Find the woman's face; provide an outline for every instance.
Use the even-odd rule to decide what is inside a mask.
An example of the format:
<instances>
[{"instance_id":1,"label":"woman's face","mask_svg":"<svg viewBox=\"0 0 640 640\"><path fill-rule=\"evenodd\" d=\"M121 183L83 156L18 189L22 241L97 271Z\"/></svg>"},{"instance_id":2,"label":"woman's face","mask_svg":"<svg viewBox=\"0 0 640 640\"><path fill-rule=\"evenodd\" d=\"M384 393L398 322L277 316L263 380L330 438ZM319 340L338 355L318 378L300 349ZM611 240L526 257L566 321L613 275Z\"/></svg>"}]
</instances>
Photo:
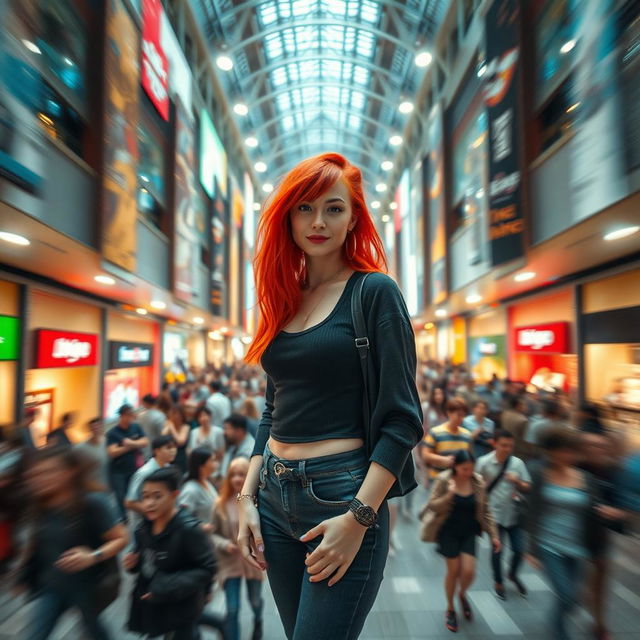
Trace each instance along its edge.
<instances>
[{"instance_id":1,"label":"woman's face","mask_svg":"<svg viewBox=\"0 0 640 640\"><path fill-rule=\"evenodd\" d=\"M441 405L443 403L444 399L444 394L442 389L438 388L434 390L434 401L437 405Z\"/></svg>"},{"instance_id":2,"label":"woman's face","mask_svg":"<svg viewBox=\"0 0 640 640\"><path fill-rule=\"evenodd\" d=\"M334 253L342 248L348 233L355 225L356 220L352 213L351 199L347 186L343 180L339 180L330 189L313 201L300 201L293 207L290 216L293 238L297 246L309 256L320 257Z\"/></svg>"},{"instance_id":3,"label":"woman's face","mask_svg":"<svg viewBox=\"0 0 640 640\"><path fill-rule=\"evenodd\" d=\"M182 415L180 411L173 409L169 412L169 419L177 426L181 426L183 422L182 417Z\"/></svg>"},{"instance_id":4,"label":"woman's face","mask_svg":"<svg viewBox=\"0 0 640 640\"><path fill-rule=\"evenodd\" d=\"M201 466L200 469L200 478L205 479L209 478L213 474L215 465L214 462L214 458L212 454Z\"/></svg>"},{"instance_id":5,"label":"woman's face","mask_svg":"<svg viewBox=\"0 0 640 640\"><path fill-rule=\"evenodd\" d=\"M236 493L240 493L244 484L246 477L246 472L244 468L240 467L233 467L230 472L230 482L232 490Z\"/></svg>"},{"instance_id":6,"label":"woman's face","mask_svg":"<svg viewBox=\"0 0 640 640\"><path fill-rule=\"evenodd\" d=\"M463 479L469 479L473 476L474 470L474 463L470 461L455 465L455 472L456 478Z\"/></svg>"}]
</instances>

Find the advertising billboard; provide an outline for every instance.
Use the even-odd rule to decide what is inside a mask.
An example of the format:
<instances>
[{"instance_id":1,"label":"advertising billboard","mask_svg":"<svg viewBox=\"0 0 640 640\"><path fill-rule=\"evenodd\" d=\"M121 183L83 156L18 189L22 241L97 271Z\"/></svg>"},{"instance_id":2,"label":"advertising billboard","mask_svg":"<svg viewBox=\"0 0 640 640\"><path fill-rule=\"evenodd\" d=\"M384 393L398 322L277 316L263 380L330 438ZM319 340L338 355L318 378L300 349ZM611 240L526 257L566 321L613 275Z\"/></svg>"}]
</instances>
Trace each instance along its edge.
<instances>
[{"instance_id":1,"label":"advertising billboard","mask_svg":"<svg viewBox=\"0 0 640 640\"><path fill-rule=\"evenodd\" d=\"M161 41L161 22L163 11L160 0L143 0L142 7L142 59L141 80L142 86L159 113L166 122L169 118L169 65Z\"/></svg>"},{"instance_id":2,"label":"advertising billboard","mask_svg":"<svg viewBox=\"0 0 640 640\"><path fill-rule=\"evenodd\" d=\"M207 194L212 198L216 195L217 188L223 198L227 198L227 156L211 118L206 110L202 109L200 116L200 181Z\"/></svg>"}]
</instances>

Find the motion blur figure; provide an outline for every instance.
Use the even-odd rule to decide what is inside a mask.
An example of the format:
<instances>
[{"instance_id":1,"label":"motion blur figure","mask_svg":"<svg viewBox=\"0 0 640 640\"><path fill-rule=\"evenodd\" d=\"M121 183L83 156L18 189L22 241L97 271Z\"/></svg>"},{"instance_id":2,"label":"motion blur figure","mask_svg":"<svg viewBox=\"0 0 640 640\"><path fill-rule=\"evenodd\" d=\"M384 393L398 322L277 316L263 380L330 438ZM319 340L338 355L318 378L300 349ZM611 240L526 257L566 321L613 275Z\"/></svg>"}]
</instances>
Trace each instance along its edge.
<instances>
[{"instance_id":1,"label":"motion blur figure","mask_svg":"<svg viewBox=\"0 0 640 640\"><path fill-rule=\"evenodd\" d=\"M18 587L27 587L37 598L32 625L28 636L30 640L44 640L49 637L61 615L70 608L76 608L80 613L86 635L94 640L104 640L111 637L99 618L100 612L118 596L120 574L114 557L126 546L128 538L126 530L117 520L105 495L95 490L102 488L92 485L92 465L80 451L69 448L49 447L34 453L26 477L28 490L33 500L32 522L24 563L19 574Z\"/></svg>"}]
</instances>

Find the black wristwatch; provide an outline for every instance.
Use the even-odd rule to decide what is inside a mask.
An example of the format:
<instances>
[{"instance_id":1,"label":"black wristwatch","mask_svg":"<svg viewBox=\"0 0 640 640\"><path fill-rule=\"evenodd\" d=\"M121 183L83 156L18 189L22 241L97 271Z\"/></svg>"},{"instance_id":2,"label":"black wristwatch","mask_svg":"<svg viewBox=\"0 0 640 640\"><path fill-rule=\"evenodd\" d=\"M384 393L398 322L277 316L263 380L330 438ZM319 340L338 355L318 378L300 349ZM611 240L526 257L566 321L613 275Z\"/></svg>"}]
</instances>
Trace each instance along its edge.
<instances>
[{"instance_id":1,"label":"black wristwatch","mask_svg":"<svg viewBox=\"0 0 640 640\"><path fill-rule=\"evenodd\" d=\"M365 505L355 497L349 505L349 509L353 514L357 522L363 526L369 528L378 528L378 514L372 507Z\"/></svg>"}]
</instances>

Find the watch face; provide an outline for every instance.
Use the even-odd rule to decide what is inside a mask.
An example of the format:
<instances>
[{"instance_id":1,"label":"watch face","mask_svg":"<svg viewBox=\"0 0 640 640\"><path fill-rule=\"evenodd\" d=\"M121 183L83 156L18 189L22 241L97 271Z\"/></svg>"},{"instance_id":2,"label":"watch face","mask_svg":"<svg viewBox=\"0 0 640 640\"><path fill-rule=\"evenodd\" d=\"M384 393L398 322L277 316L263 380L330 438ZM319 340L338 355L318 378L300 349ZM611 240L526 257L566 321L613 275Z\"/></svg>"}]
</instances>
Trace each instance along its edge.
<instances>
[{"instance_id":1,"label":"watch face","mask_svg":"<svg viewBox=\"0 0 640 640\"><path fill-rule=\"evenodd\" d=\"M369 526L375 524L376 520L376 516L375 512L371 507L362 505L357 508L357 514L359 521L366 522Z\"/></svg>"}]
</instances>

